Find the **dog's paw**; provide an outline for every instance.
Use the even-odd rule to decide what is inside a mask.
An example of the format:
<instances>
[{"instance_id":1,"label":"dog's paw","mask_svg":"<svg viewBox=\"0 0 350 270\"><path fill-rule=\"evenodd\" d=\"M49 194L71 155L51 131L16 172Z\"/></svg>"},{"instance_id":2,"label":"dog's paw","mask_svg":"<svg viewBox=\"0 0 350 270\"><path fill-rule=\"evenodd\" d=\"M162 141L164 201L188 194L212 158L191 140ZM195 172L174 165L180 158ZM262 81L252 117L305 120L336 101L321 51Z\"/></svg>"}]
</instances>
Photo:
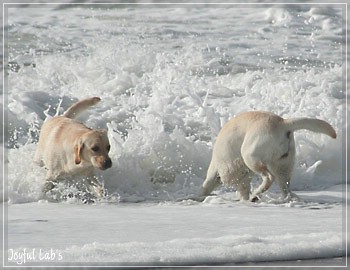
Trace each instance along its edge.
<instances>
[{"instance_id":1,"label":"dog's paw","mask_svg":"<svg viewBox=\"0 0 350 270\"><path fill-rule=\"evenodd\" d=\"M107 192L105 188L101 186L94 186L94 191L96 195L97 198L102 198L107 196Z\"/></svg>"},{"instance_id":2,"label":"dog's paw","mask_svg":"<svg viewBox=\"0 0 350 270\"><path fill-rule=\"evenodd\" d=\"M52 189L58 184L52 181L46 181L46 182L43 187L42 189L42 193L46 194L48 192L52 190Z\"/></svg>"},{"instance_id":3,"label":"dog's paw","mask_svg":"<svg viewBox=\"0 0 350 270\"><path fill-rule=\"evenodd\" d=\"M283 198L284 201L289 202L300 202L302 201L300 197L294 193L293 192L289 192L291 193L287 193L289 194Z\"/></svg>"},{"instance_id":4,"label":"dog's paw","mask_svg":"<svg viewBox=\"0 0 350 270\"><path fill-rule=\"evenodd\" d=\"M260 201L260 198L257 196L255 196L251 198L250 201L255 203L256 202Z\"/></svg>"}]
</instances>

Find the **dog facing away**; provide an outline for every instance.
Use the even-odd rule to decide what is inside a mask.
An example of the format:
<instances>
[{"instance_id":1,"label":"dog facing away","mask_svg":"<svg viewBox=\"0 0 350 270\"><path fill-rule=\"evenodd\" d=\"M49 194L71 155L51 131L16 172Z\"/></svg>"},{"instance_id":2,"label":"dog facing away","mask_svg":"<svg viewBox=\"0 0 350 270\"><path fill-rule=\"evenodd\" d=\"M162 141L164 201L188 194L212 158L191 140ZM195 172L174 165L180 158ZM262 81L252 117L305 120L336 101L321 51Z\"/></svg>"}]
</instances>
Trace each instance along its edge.
<instances>
[{"instance_id":1,"label":"dog facing away","mask_svg":"<svg viewBox=\"0 0 350 270\"><path fill-rule=\"evenodd\" d=\"M89 187L94 190L99 197L104 195L104 188L94 175L94 169L106 170L112 166L112 161L108 155L110 148L110 144L108 139L106 130L95 130L87 127L74 119L79 113L96 104L101 100L98 96L79 101L71 106L62 116L56 116L48 120L44 123L40 132L39 140L34 158L34 162L47 169L46 182L43 191L45 193L53 188L57 183L61 177L70 176L83 176L88 183Z\"/></svg>"},{"instance_id":2,"label":"dog facing away","mask_svg":"<svg viewBox=\"0 0 350 270\"><path fill-rule=\"evenodd\" d=\"M235 187L239 194L241 200L248 200L255 201L259 199L259 195L268 190L274 180L278 184L284 200L290 199L294 196L291 192L290 187L291 174L293 169L295 156L295 145L293 132L302 129L306 129L315 132L325 134L336 139L336 133L330 124L322 120L307 118L300 118L284 119L272 113L268 112L253 111L239 114L224 125L219 133L213 148L212 157L207 173L207 176L202 185L200 195L203 199L208 195L221 183L227 186L231 186ZM255 174L261 175L263 181L259 187L250 195L250 186L251 178Z\"/></svg>"}]
</instances>

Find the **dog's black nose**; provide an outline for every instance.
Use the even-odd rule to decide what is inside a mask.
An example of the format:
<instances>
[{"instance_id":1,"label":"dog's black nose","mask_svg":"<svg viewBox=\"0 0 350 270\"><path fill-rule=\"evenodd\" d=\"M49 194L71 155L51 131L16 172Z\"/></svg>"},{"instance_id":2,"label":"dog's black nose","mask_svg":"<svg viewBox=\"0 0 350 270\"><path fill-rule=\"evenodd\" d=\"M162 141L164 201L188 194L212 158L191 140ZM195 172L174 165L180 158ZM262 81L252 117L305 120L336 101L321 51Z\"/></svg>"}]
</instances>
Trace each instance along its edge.
<instances>
[{"instance_id":1,"label":"dog's black nose","mask_svg":"<svg viewBox=\"0 0 350 270\"><path fill-rule=\"evenodd\" d=\"M104 169L107 169L111 167L112 166L112 162L110 158L107 159L106 158L103 165Z\"/></svg>"}]
</instances>

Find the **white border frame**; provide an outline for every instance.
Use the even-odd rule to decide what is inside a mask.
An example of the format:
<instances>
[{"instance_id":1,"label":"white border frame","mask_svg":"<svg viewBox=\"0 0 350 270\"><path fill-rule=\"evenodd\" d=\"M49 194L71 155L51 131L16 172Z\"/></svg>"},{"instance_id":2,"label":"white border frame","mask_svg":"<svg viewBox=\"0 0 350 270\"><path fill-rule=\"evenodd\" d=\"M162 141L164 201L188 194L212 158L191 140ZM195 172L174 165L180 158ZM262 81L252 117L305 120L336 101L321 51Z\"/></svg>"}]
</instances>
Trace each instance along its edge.
<instances>
[{"instance_id":1,"label":"white border frame","mask_svg":"<svg viewBox=\"0 0 350 270\"><path fill-rule=\"evenodd\" d=\"M348 44L348 4L345 2L305 3L287 3L289 2L274 3L204 3L206 2L198 3L121 3L106 2L102 3L50 3L40 3L20 2L10 3L4 2L2 7L3 9L3 60L3 72L2 76L3 82L3 111L2 120L4 124L6 119L5 114L6 95L5 90L5 73L6 69L5 52L5 9L6 5L55 5L126 5L142 6L149 5L155 6L174 5L185 6L192 5L196 6L203 5L207 5L211 6L216 5L251 5L253 6L266 5L338 5L345 6L345 96L345 119L346 123L345 140L345 219L345 233L346 239L345 243L345 267L348 267L348 247L347 243L348 235L348 206L347 202L348 186L348 150L348 100L347 98L350 94L348 91ZM3 214L2 218L3 222L2 226L3 246L3 258L2 267L16 268L20 268L24 267L29 268L35 267L40 268L48 267L61 268L71 268L84 267L88 268L92 267L111 268L138 268L142 267L149 268L155 267L160 268L167 268L172 267L176 268L187 267L204 267L206 266L165 266L161 265L155 266L148 265L144 266L139 265L129 266L98 265L90 266L82 264L76 266L74 265L63 265L63 264L48 266L30 264L26 265L5 265L5 205L7 204L7 200L5 200L7 185L5 185L5 147L6 143L4 140L4 146L2 150L3 164L2 176L3 178L3 191L2 208ZM273 268L278 267L282 268L289 267L294 267L298 268L305 267L318 267L322 268L327 267L331 267L340 268L344 266L312 266L308 265L298 266L258 266L254 265L244 266L226 266L215 265L206 267L228 267L237 268L235 267L247 268L260 267L265 268L269 267ZM2 134L5 140L5 126L3 123Z\"/></svg>"}]
</instances>

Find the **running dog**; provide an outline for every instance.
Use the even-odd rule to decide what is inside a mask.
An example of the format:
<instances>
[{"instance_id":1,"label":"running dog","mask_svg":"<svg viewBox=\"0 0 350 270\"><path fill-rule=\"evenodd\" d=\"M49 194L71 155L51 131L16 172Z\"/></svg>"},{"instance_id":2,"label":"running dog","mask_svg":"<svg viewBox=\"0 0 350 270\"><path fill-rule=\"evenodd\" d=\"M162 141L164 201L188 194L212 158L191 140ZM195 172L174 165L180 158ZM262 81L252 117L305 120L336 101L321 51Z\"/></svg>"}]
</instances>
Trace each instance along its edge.
<instances>
[{"instance_id":1,"label":"running dog","mask_svg":"<svg viewBox=\"0 0 350 270\"><path fill-rule=\"evenodd\" d=\"M259 199L259 195L268 190L274 181L276 181L282 193L283 198L287 200L295 196L290 189L290 183L295 157L295 145L293 132L302 129L306 129L318 133L322 133L336 139L336 133L330 124L322 120L307 118L300 118L284 119L272 113L268 112L253 111L239 114L224 125L219 133L213 148L212 158L207 172L207 176L202 185L200 195L203 198L208 195L221 183L230 186L234 186L240 195L240 199L244 201L248 200L255 201ZM262 183L250 196L250 184L253 173L262 176Z\"/></svg>"},{"instance_id":2,"label":"running dog","mask_svg":"<svg viewBox=\"0 0 350 270\"><path fill-rule=\"evenodd\" d=\"M110 148L110 144L108 139L106 130L94 130L87 127L81 123L75 120L79 113L96 104L101 100L99 97L93 97L78 102L74 104L61 116L56 116L46 121L43 125L40 134L34 160L39 166L44 166L47 170L46 183L43 189L45 193L53 188L62 176L83 176L88 181L89 187L93 188L99 197L104 195L104 188L94 175L94 169L106 170L112 166L112 161L108 155Z\"/></svg>"}]
</instances>

